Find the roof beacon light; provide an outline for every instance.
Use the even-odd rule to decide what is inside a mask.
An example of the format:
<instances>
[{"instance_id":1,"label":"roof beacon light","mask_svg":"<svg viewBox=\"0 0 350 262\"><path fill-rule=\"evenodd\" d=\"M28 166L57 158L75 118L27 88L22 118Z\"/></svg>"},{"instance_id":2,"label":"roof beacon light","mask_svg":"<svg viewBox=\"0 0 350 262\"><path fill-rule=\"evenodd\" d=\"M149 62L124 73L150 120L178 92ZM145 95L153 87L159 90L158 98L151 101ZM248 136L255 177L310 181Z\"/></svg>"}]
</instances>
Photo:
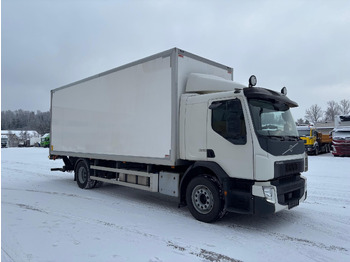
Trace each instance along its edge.
<instances>
[{"instance_id":1,"label":"roof beacon light","mask_svg":"<svg viewBox=\"0 0 350 262\"><path fill-rule=\"evenodd\" d=\"M249 87L252 87L256 85L257 83L257 79L255 75L251 75L253 76L250 76L249 81Z\"/></svg>"},{"instance_id":2,"label":"roof beacon light","mask_svg":"<svg viewBox=\"0 0 350 262\"><path fill-rule=\"evenodd\" d=\"M285 87L284 86L281 90L281 92L283 95L287 95L287 88Z\"/></svg>"}]
</instances>

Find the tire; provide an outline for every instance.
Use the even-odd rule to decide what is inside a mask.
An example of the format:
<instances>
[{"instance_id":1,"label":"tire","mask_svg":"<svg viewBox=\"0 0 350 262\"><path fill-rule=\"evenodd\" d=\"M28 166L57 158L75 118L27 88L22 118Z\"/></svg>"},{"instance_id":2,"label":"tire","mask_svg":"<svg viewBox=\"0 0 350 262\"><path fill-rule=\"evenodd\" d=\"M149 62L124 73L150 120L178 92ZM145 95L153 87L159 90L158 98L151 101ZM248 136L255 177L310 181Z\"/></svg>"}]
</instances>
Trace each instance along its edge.
<instances>
[{"instance_id":1,"label":"tire","mask_svg":"<svg viewBox=\"0 0 350 262\"><path fill-rule=\"evenodd\" d=\"M224 201L220 191L219 187L215 181L209 177L203 176L199 176L192 179L188 185L186 191L186 199L188 207L193 217L200 221L208 223L213 222L217 220L223 216L224 212Z\"/></svg>"},{"instance_id":2,"label":"tire","mask_svg":"<svg viewBox=\"0 0 350 262\"><path fill-rule=\"evenodd\" d=\"M319 148L317 146L315 149L315 155L318 155L319 153Z\"/></svg>"},{"instance_id":3,"label":"tire","mask_svg":"<svg viewBox=\"0 0 350 262\"><path fill-rule=\"evenodd\" d=\"M79 187L83 189L88 189L94 187L96 181L92 180L90 180L90 168L88 167L88 163L84 160L80 160L76 166L75 170L76 180Z\"/></svg>"}]
</instances>

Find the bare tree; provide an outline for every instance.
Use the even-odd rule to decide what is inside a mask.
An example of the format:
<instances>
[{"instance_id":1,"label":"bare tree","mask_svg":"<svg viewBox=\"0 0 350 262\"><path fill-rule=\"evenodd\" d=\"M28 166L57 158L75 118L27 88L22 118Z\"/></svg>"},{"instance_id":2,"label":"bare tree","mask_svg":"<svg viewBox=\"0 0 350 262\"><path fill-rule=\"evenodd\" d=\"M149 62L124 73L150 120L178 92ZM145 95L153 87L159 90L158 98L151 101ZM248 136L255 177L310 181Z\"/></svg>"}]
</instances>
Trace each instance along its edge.
<instances>
[{"instance_id":1,"label":"bare tree","mask_svg":"<svg viewBox=\"0 0 350 262\"><path fill-rule=\"evenodd\" d=\"M328 106L326 111L325 112L325 120L328 121L334 121L335 115L339 115L341 110L340 111L340 106L333 100L327 102Z\"/></svg>"},{"instance_id":2,"label":"bare tree","mask_svg":"<svg viewBox=\"0 0 350 262\"><path fill-rule=\"evenodd\" d=\"M346 115L350 114L350 100L342 99L344 100L341 100L339 104L340 106L340 114L345 115Z\"/></svg>"},{"instance_id":3,"label":"bare tree","mask_svg":"<svg viewBox=\"0 0 350 262\"><path fill-rule=\"evenodd\" d=\"M306 110L306 113L305 118L311 122L312 123L318 123L321 118L323 114L322 108L315 104L310 107L310 108Z\"/></svg>"}]
</instances>

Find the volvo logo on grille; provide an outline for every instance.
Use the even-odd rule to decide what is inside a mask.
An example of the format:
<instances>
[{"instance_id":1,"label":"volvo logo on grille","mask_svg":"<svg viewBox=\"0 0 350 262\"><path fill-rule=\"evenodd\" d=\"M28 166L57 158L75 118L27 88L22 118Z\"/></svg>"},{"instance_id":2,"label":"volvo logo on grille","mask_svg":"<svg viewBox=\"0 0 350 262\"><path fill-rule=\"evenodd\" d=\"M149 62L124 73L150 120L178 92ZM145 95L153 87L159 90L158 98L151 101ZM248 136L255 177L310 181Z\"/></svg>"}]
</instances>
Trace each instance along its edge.
<instances>
[{"instance_id":1,"label":"volvo logo on grille","mask_svg":"<svg viewBox=\"0 0 350 262\"><path fill-rule=\"evenodd\" d=\"M297 143L293 145L290 145L288 150L287 150L283 153L281 154L283 155L287 154L286 153L290 151L291 152L293 152L294 147L295 147L299 144Z\"/></svg>"}]
</instances>

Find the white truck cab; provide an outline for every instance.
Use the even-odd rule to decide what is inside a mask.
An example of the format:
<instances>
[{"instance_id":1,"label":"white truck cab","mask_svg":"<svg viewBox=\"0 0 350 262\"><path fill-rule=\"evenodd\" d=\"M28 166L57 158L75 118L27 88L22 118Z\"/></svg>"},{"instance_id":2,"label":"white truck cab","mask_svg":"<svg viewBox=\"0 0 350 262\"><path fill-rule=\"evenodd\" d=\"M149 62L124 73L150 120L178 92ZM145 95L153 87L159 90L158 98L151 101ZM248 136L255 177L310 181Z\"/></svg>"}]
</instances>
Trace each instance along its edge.
<instances>
[{"instance_id":1,"label":"white truck cab","mask_svg":"<svg viewBox=\"0 0 350 262\"><path fill-rule=\"evenodd\" d=\"M288 99L284 94L261 88L248 87L222 79L215 84L216 92L206 90L202 83L207 82L209 77L193 74L189 78L186 89L187 93L182 96L180 108L180 158L196 162L196 166L210 173L214 172L222 187L224 198L225 210L240 213L271 213L296 206L302 201L306 199L306 178L299 174L307 170L307 156L304 151L304 144L298 137L296 126L288 108L298 106L295 102ZM199 200L195 212L204 212L211 208L209 204L204 206ZM190 199L195 207L196 200Z\"/></svg>"}]
</instances>

